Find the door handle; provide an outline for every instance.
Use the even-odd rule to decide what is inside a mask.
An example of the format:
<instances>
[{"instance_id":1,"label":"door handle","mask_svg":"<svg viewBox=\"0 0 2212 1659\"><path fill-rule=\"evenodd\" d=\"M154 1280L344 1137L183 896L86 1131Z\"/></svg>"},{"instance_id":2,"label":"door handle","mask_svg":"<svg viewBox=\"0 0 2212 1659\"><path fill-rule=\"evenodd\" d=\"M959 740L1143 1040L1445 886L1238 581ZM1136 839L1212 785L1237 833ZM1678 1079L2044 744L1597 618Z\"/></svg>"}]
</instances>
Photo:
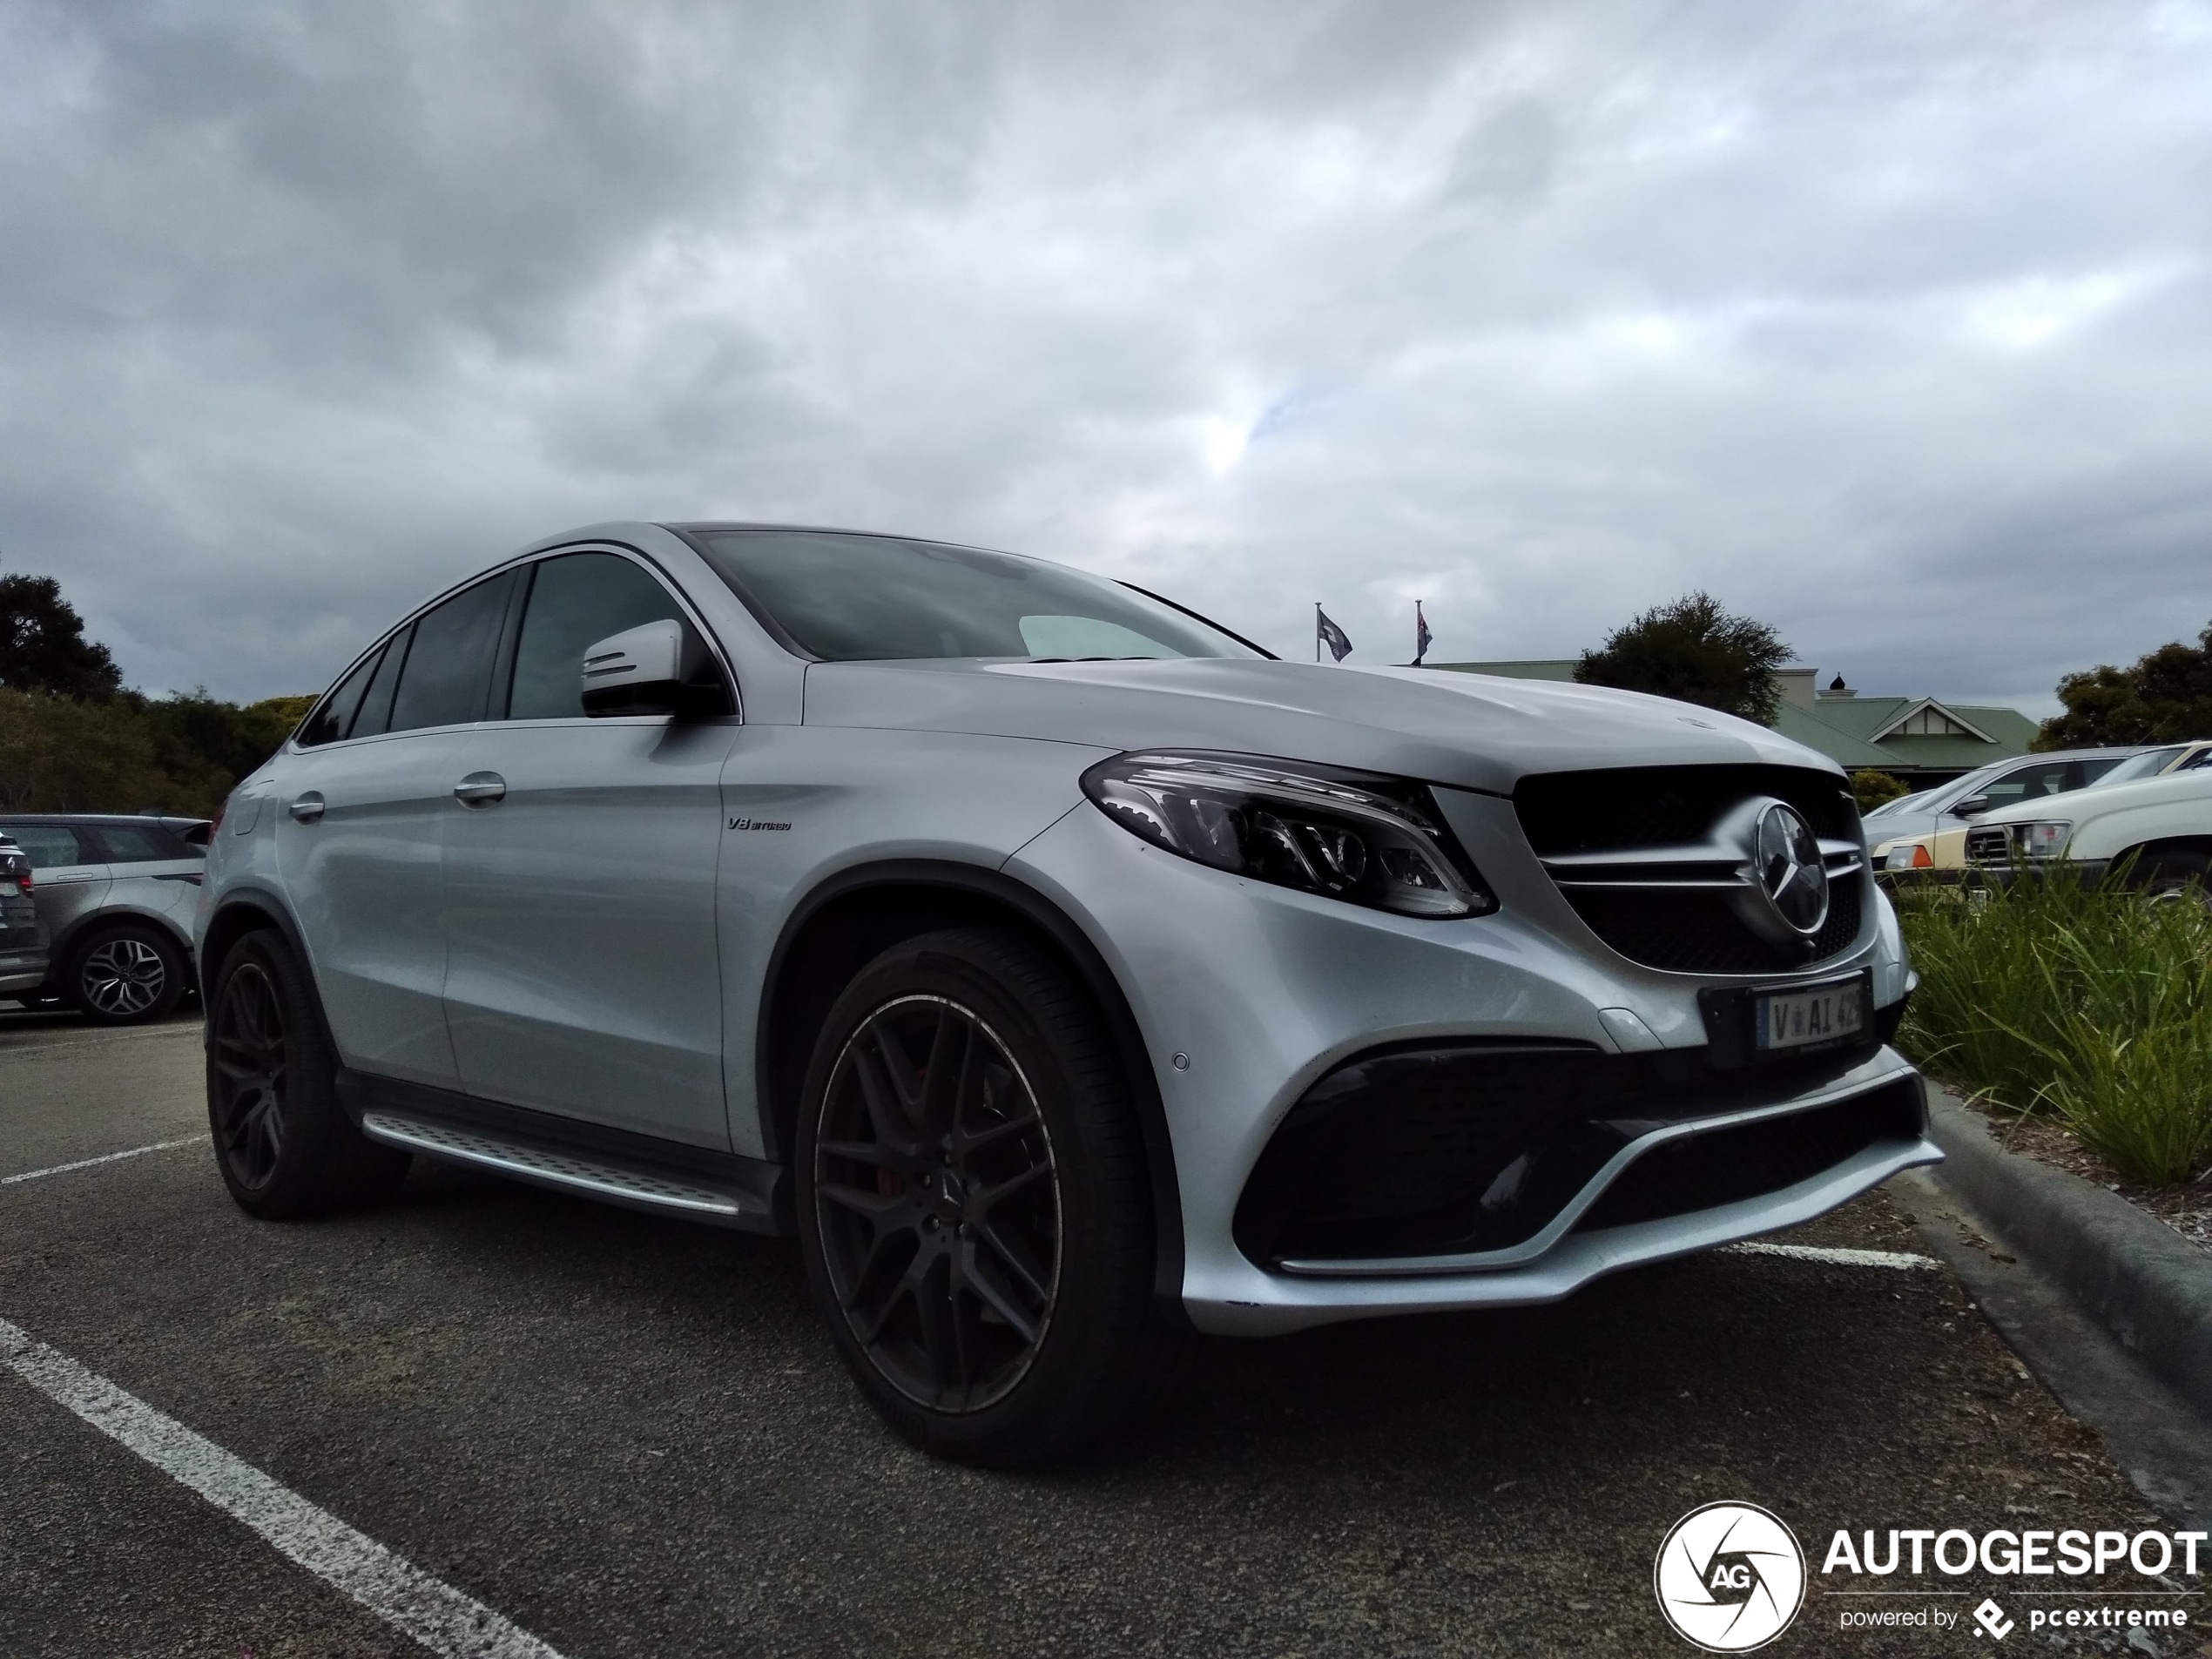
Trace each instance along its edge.
<instances>
[{"instance_id":1,"label":"door handle","mask_svg":"<svg viewBox=\"0 0 2212 1659\"><path fill-rule=\"evenodd\" d=\"M310 824L319 821L324 813L326 806L324 797L318 792L308 791L290 802L288 809L291 816L297 821L303 824Z\"/></svg>"},{"instance_id":2,"label":"door handle","mask_svg":"<svg viewBox=\"0 0 2212 1659\"><path fill-rule=\"evenodd\" d=\"M496 772L480 771L469 774L455 786L453 792L455 797L465 806L474 807L492 806L502 799L506 791L505 780Z\"/></svg>"}]
</instances>

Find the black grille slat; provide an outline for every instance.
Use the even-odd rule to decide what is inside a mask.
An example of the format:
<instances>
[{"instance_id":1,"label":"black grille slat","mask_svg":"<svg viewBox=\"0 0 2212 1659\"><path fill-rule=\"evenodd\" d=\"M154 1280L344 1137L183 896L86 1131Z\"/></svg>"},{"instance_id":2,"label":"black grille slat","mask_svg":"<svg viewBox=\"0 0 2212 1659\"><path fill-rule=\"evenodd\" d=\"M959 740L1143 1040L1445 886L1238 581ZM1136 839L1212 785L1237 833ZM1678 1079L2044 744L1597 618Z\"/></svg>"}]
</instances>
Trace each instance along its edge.
<instances>
[{"instance_id":1,"label":"black grille slat","mask_svg":"<svg viewBox=\"0 0 2212 1659\"><path fill-rule=\"evenodd\" d=\"M1619 889L1569 891L1567 895L1578 914L1608 946L1631 960L1668 971L1733 974L1793 972L1847 951L1858 937L1863 918L1863 876L1854 874L1832 886L1829 917L1810 951L1773 943L1750 932L1722 894L1709 890Z\"/></svg>"},{"instance_id":2,"label":"black grille slat","mask_svg":"<svg viewBox=\"0 0 2212 1659\"><path fill-rule=\"evenodd\" d=\"M1862 840L1856 802L1839 779L1827 772L1763 765L1628 768L1535 775L1522 779L1514 793L1514 806L1524 833L1540 857L1683 844L1698 841L1727 808L1753 796L1770 795L1797 808L1821 839Z\"/></svg>"}]
</instances>

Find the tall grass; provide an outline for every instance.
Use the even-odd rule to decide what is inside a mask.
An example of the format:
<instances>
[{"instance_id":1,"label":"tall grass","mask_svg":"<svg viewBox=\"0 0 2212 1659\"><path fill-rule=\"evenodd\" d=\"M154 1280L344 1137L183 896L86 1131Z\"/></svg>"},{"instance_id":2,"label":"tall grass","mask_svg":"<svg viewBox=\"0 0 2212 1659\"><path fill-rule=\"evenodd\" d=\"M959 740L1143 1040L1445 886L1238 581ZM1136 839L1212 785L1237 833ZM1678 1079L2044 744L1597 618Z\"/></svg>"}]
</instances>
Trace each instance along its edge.
<instances>
[{"instance_id":1,"label":"tall grass","mask_svg":"<svg viewBox=\"0 0 2212 1659\"><path fill-rule=\"evenodd\" d=\"M2090 888L2065 878L2023 880L2008 890L1980 892L1930 886L1900 895L1899 917L1922 981L1898 1040L1926 1070L2015 1110L2054 1116L2124 1174L2154 1186L2185 1182L2212 1165L2212 916L2195 892L2159 903L2117 888Z\"/></svg>"}]
</instances>

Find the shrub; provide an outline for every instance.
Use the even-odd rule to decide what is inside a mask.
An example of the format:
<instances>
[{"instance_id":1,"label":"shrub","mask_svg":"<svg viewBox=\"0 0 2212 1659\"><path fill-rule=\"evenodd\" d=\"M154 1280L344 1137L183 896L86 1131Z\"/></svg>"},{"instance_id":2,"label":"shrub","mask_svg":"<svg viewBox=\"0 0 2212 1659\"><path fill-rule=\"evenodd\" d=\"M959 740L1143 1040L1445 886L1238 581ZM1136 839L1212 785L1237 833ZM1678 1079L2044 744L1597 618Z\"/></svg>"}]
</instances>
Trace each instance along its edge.
<instances>
[{"instance_id":1,"label":"shrub","mask_svg":"<svg viewBox=\"0 0 2212 1659\"><path fill-rule=\"evenodd\" d=\"M2153 901L2114 885L2089 888L2061 873L1994 891L1939 887L1915 888L1899 897L1899 914L1922 979L1898 1041L1926 1069L2013 1110L2054 1115L2124 1174L2153 1185L2183 1182L2212 1163L2212 916L2195 890L2173 901Z\"/></svg>"},{"instance_id":2,"label":"shrub","mask_svg":"<svg viewBox=\"0 0 2212 1659\"><path fill-rule=\"evenodd\" d=\"M1850 773L1850 784L1862 814L1867 813L1885 803L1912 792L1911 787L1887 772L1875 769L1859 769Z\"/></svg>"}]
</instances>

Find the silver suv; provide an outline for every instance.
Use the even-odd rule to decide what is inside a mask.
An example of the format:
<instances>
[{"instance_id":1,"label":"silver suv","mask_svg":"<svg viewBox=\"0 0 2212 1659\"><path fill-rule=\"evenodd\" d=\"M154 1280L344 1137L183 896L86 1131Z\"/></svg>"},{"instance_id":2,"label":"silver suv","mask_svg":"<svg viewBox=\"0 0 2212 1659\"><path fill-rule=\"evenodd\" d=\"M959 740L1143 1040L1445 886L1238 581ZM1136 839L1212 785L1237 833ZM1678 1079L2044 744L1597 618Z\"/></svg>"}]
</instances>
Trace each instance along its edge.
<instances>
[{"instance_id":1,"label":"silver suv","mask_svg":"<svg viewBox=\"0 0 2212 1659\"><path fill-rule=\"evenodd\" d=\"M1185 1332L1257 1335L1363 1316L1550 1302L1602 1274L1808 1221L1910 1165L1933 1162L1918 1076L1886 1045L1912 981L1838 768L1765 729L1662 699L1573 685L1286 663L1164 598L1034 559L887 536L748 525L622 523L552 537L431 601L368 646L278 755L234 792L212 840L197 929L209 988L208 1095L222 1177L250 1212L291 1217L374 1198L421 1153L660 1213L797 1237L823 1318L866 1394L903 1433L950 1456L1006 1465L1060 1453L1144 1407Z\"/></svg>"},{"instance_id":2,"label":"silver suv","mask_svg":"<svg viewBox=\"0 0 2212 1659\"><path fill-rule=\"evenodd\" d=\"M204 865L206 820L143 815L0 814L0 833L17 841L33 868L37 914L51 935L51 969L20 1001L30 1008L73 1007L98 1023L124 1026L168 1015L192 988L192 927Z\"/></svg>"}]
</instances>

